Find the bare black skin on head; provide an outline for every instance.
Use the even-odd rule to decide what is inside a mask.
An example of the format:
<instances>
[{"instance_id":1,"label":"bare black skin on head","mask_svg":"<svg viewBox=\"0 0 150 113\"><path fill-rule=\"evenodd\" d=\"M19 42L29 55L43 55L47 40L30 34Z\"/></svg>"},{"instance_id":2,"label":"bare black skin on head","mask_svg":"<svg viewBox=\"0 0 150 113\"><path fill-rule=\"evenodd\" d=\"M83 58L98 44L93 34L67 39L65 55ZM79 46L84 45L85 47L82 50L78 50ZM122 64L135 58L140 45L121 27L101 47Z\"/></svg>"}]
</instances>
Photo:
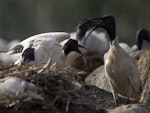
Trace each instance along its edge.
<instances>
[{"instance_id":1,"label":"bare black skin on head","mask_svg":"<svg viewBox=\"0 0 150 113\"><path fill-rule=\"evenodd\" d=\"M138 47L138 50L141 50L142 48L143 40L145 40L149 42L150 44L150 35L148 30L144 28L142 28L138 30L136 34L136 43Z\"/></svg>"},{"instance_id":2,"label":"bare black skin on head","mask_svg":"<svg viewBox=\"0 0 150 113\"><path fill-rule=\"evenodd\" d=\"M35 60L34 53L34 48L28 48L23 52L22 56L23 60L23 62L27 62L34 61Z\"/></svg>"},{"instance_id":3,"label":"bare black skin on head","mask_svg":"<svg viewBox=\"0 0 150 113\"><path fill-rule=\"evenodd\" d=\"M85 35L88 30L93 29L95 30L96 29L101 27L106 30L110 38L111 43L115 38L116 36L116 25L115 18L112 16L102 16L104 17L100 17L88 19L84 20L80 23L79 24L77 27L76 36L78 39L82 39Z\"/></svg>"},{"instance_id":4,"label":"bare black skin on head","mask_svg":"<svg viewBox=\"0 0 150 113\"><path fill-rule=\"evenodd\" d=\"M83 48L85 48L78 44L79 43L75 40L71 39L67 41L63 47L63 48L65 55L68 55L70 52L75 51L80 54L81 54L81 50L80 52L79 47Z\"/></svg>"}]
</instances>

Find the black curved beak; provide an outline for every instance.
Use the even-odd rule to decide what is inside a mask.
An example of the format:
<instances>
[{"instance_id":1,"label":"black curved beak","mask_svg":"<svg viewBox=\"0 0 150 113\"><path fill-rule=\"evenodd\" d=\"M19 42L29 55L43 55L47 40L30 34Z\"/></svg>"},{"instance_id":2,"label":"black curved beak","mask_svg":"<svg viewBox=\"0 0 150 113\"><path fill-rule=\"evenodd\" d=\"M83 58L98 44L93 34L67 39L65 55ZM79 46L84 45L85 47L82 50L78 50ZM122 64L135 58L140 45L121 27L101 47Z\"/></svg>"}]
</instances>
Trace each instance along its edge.
<instances>
[{"instance_id":1,"label":"black curved beak","mask_svg":"<svg viewBox=\"0 0 150 113\"><path fill-rule=\"evenodd\" d=\"M86 50L87 49L83 46L79 44L78 43L78 47L82 48Z\"/></svg>"},{"instance_id":2,"label":"black curved beak","mask_svg":"<svg viewBox=\"0 0 150 113\"><path fill-rule=\"evenodd\" d=\"M84 20L80 23L79 23L76 29L77 29L76 32L76 38L77 40L81 40L85 37L84 43L83 41L84 45L87 39L93 31L97 29L99 27L103 26L103 22L104 23L102 18L97 17L99 18L95 18L87 19ZM87 31L88 31L91 30L86 37L85 36L85 35Z\"/></svg>"},{"instance_id":3,"label":"black curved beak","mask_svg":"<svg viewBox=\"0 0 150 113\"><path fill-rule=\"evenodd\" d=\"M74 50L78 53L82 55L82 53L79 48L82 48L86 50L86 48L79 44L78 43Z\"/></svg>"},{"instance_id":4,"label":"black curved beak","mask_svg":"<svg viewBox=\"0 0 150 113\"><path fill-rule=\"evenodd\" d=\"M86 48L79 44L77 46L76 52L80 54L84 62L84 65L87 65L87 62L84 56L80 50L79 48L84 48L82 49L88 50Z\"/></svg>"},{"instance_id":5,"label":"black curved beak","mask_svg":"<svg viewBox=\"0 0 150 113\"><path fill-rule=\"evenodd\" d=\"M93 29L95 30L96 29L99 27L101 27L103 23L103 19L98 17L98 18L85 19L81 22L79 23L76 29L76 35L77 39L81 40L85 35L88 30Z\"/></svg>"},{"instance_id":6,"label":"black curved beak","mask_svg":"<svg viewBox=\"0 0 150 113\"><path fill-rule=\"evenodd\" d=\"M114 40L116 36L116 27L115 18L113 16L109 15L107 16L100 17L89 19L87 19L81 23L77 26L76 37L76 38L80 40L84 38L82 37L85 37L86 32L89 30L91 30L91 32L89 33L92 33L92 31L96 30L96 29L101 27L102 28L106 30L109 36L111 43L113 39ZM88 34L87 38L85 39L87 39L90 34L89 34Z\"/></svg>"}]
</instances>

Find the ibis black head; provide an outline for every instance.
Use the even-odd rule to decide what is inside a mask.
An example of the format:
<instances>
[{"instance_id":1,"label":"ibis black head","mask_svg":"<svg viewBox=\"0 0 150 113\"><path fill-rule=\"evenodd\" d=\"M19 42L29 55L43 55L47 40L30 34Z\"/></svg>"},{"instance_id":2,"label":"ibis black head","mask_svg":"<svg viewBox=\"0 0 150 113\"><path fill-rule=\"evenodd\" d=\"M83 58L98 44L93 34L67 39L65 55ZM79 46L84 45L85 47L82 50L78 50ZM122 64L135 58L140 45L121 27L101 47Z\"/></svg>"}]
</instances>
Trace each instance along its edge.
<instances>
[{"instance_id":1,"label":"ibis black head","mask_svg":"<svg viewBox=\"0 0 150 113\"><path fill-rule=\"evenodd\" d=\"M142 28L138 30L136 34L136 43L138 46L138 50L141 50L142 48L143 40L145 40L149 42L150 44L150 35L148 30L144 28Z\"/></svg>"},{"instance_id":2,"label":"ibis black head","mask_svg":"<svg viewBox=\"0 0 150 113\"><path fill-rule=\"evenodd\" d=\"M114 17L109 15L110 16L96 17L98 18L86 19L82 21L82 22L78 24L76 34L77 36L76 37L80 39L82 39L85 35L88 30L92 29L94 30L101 27L106 30L109 36L111 41L115 39L116 35L116 26L115 19Z\"/></svg>"},{"instance_id":3,"label":"ibis black head","mask_svg":"<svg viewBox=\"0 0 150 113\"><path fill-rule=\"evenodd\" d=\"M23 62L27 62L34 61L35 60L34 53L34 48L28 48L23 52L22 56L23 60Z\"/></svg>"},{"instance_id":4,"label":"ibis black head","mask_svg":"<svg viewBox=\"0 0 150 113\"><path fill-rule=\"evenodd\" d=\"M71 39L70 40L69 39L63 47L63 48L65 55L68 55L71 51L75 51L80 54L82 54L80 50L79 51L79 47L84 48L83 46L79 45L77 41L72 39Z\"/></svg>"}]
</instances>

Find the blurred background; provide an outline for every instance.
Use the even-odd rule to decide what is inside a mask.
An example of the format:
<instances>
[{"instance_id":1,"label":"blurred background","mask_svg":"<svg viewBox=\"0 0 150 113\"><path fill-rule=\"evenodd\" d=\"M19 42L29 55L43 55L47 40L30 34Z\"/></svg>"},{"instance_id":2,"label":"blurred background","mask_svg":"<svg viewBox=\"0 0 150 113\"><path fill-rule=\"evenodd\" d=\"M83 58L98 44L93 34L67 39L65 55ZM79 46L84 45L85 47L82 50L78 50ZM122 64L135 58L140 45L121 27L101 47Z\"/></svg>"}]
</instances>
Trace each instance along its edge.
<instances>
[{"instance_id":1,"label":"blurred background","mask_svg":"<svg viewBox=\"0 0 150 113\"><path fill-rule=\"evenodd\" d=\"M104 0L106 1L98 0L0 0L0 38L5 39L8 41L15 39L16 39L22 40L30 36L40 33L46 32L59 31L74 32L78 23L82 20L86 18L96 17L99 16L108 15L110 14L115 16L117 23L117 33L120 38L120 42L126 42L130 44L134 44L135 42L135 36L136 32L140 27L144 27L150 30L150 11L150 0L127 0L123 1L119 0Z\"/></svg>"}]
</instances>

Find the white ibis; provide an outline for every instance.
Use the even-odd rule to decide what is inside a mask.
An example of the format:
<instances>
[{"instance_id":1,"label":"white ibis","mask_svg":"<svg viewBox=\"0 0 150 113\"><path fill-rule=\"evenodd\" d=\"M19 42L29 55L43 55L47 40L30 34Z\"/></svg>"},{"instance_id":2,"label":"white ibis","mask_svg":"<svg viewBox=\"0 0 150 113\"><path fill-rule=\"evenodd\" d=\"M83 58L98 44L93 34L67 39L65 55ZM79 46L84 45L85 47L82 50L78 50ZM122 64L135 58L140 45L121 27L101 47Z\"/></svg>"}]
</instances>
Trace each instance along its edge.
<instances>
[{"instance_id":1,"label":"white ibis","mask_svg":"<svg viewBox=\"0 0 150 113\"><path fill-rule=\"evenodd\" d=\"M77 41L75 40L70 39L64 46L63 48L60 43L63 40L71 37L70 36L68 33L64 33L56 32L54 33L48 33L36 35L28 38L21 42L13 48L11 49L9 53L14 54L20 52L21 52L21 56L20 57L15 63L17 65L22 65L20 64L29 65L38 64L42 64L47 62L49 58L51 59L52 63L56 63L58 67L62 67L66 65L71 65L71 61L72 63L76 57L77 56L81 56L81 53L79 49L81 47L81 48L83 47L79 45ZM69 54L73 52L75 53L73 54Z\"/></svg>"},{"instance_id":2,"label":"white ibis","mask_svg":"<svg viewBox=\"0 0 150 113\"><path fill-rule=\"evenodd\" d=\"M136 42L131 48L128 44L124 43L119 43L119 44L126 52L130 53L135 51L143 49L142 48L143 40L144 40L150 43L150 35L148 30L144 28L141 28L137 31L136 36Z\"/></svg>"},{"instance_id":3,"label":"white ibis","mask_svg":"<svg viewBox=\"0 0 150 113\"><path fill-rule=\"evenodd\" d=\"M44 100L44 98L42 96L42 92L40 88L35 85L31 83L25 82L27 81L20 79L22 78L14 77L6 77L2 79L0 79L0 100L3 101L4 101L10 98L11 99L12 97L13 99L15 95L16 97L18 92L20 95L24 95L27 94L27 95L37 99Z\"/></svg>"},{"instance_id":4,"label":"white ibis","mask_svg":"<svg viewBox=\"0 0 150 113\"><path fill-rule=\"evenodd\" d=\"M132 58L130 57L128 53L119 46L118 39L116 36L116 27L115 18L112 16L103 16L105 17L101 17L89 19L84 22L82 26L82 29L86 30L83 32L81 32L79 28L78 32L78 36L83 37L85 36L86 31L93 28L96 29L101 27L102 28L106 30L109 36L110 40L110 48L105 56L105 62L104 66L105 70L105 73L110 84L110 85L114 99L115 100L117 105L118 105L118 94L128 98L127 100L129 100L129 97L131 100L138 101L139 101L141 94L141 84L140 77L137 66L136 65Z\"/></svg>"}]
</instances>

